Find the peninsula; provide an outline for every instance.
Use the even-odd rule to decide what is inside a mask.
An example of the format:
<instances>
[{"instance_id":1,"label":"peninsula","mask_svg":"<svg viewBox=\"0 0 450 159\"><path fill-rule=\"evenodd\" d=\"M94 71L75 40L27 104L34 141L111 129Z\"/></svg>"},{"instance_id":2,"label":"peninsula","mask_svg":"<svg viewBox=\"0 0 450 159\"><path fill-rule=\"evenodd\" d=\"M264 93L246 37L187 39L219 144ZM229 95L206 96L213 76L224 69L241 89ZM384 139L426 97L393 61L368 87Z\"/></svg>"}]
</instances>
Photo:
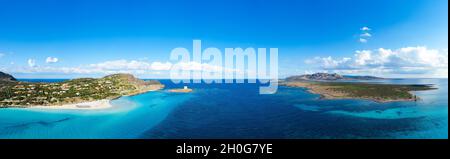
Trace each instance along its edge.
<instances>
[{"instance_id":1,"label":"peninsula","mask_svg":"<svg viewBox=\"0 0 450 159\"><path fill-rule=\"evenodd\" d=\"M344 76L337 74L316 73L316 74L289 77L279 85L291 87L300 87L307 88L310 93L319 94L325 99L365 99L380 102L405 101L416 101L420 99L410 92L414 91L422 91L436 89L429 85L412 85L390 84L378 84L359 82L352 82L347 80L362 79L366 80L383 79L378 77L366 76Z\"/></svg>"},{"instance_id":2,"label":"peninsula","mask_svg":"<svg viewBox=\"0 0 450 159\"><path fill-rule=\"evenodd\" d=\"M136 78L132 75L128 74L115 74L96 79L94 78L82 78L70 80L62 82L44 83L20 82L10 75L2 72L0 72L0 108L5 107L33 107L44 108L48 107L55 108L72 108L76 109L88 108L92 107L99 108L109 107L109 100L121 97L139 94L164 88L164 86L158 81L144 81Z\"/></svg>"}]
</instances>

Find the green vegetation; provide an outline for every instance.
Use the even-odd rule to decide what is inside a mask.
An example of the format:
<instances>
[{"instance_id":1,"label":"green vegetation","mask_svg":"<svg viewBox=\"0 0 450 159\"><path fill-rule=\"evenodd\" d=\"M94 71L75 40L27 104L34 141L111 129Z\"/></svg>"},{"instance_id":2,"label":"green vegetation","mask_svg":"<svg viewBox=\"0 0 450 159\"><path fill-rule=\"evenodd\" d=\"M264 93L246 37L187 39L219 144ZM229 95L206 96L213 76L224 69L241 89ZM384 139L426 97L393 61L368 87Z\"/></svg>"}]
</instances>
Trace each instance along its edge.
<instances>
[{"instance_id":1,"label":"green vegetation","mask_svg":"<svg viewBox=\"0 0 450 159\"><path fill-rule=\"evenodd\" d=\"M316 84L324 86L328 89L333 92L339 92L343 94L348 97L357 98L364 98L380 100L415 100L418 98L409 92L413 91L421 91L435 89L428 85L404 85L382 84L378 84L356 83L348 83L322 82L316 83Z\"/></svg>"},{"instance_id":2,"label":"green vegetation","mask_svg":"<svg viewBox=\"0 0 450 159\"><path fill-rule=\"evenodd\" d=\"M84 78L55 83L35 83L11 81L0 81L0 107L22 106L45 105L59 105L71 103L77 103L105 99L113 99L125 95L133 95L153 90L159 89L164 86L157 81L143 81L136 78L131 75L125 74L115 74L98 79L90 78Z\"/></svg>"}]
</instances>

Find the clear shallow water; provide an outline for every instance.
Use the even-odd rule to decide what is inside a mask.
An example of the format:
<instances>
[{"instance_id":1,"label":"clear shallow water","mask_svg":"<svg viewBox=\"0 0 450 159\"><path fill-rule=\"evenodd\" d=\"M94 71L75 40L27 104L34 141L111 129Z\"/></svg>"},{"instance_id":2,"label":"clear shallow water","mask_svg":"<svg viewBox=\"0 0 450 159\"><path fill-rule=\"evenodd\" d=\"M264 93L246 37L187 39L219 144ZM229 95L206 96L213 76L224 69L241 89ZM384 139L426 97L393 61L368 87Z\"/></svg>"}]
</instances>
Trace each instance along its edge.
<instances>
[{"instance_id":1,"label":"clear shallow water","mask_svg":"<svg viewBox=\"0 0 450 159\"><path fill-rule=\"evenodd\" d=\"M271 95L258 95L258 85L248 84L217 84L213 85L199 84L193 84L189 86L195 89L194 93L184 94L169 93L165 91L153 92L131 97L123 97L112 102L113 108L105 110L82 111L77 110L0 109L0 138L178 138L315 138L448 138L448 79L408 79L404 80L379 80L373 82L388 83L415 84L435 84L438 90L420 92L416 93L422 100L418 102L402 102L378 103L365 100L320 100L318 95L311 94L300 88L280 87L277 94ZM181 87L184 85L175 85L166 80L162 82L169 87Z\"/></svg>"}]
</instances>

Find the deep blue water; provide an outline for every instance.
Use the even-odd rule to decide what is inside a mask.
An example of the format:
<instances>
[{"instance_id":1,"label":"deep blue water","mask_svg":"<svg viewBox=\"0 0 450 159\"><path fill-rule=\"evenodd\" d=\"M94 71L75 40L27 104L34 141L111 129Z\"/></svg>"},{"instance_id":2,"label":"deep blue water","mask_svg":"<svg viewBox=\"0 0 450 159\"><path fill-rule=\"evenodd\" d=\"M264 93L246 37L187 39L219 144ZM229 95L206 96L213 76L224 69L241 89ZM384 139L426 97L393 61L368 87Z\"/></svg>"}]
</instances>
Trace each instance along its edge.
<instances>
[{"instance_id":1,"label":"deep blue water","mask_svg":"<svg viewBox=\"0 0 450 159\"><path fill-rule=\"evenodd\" d=\"M416 102L402 102L380 103L364 100L321 100L318 95L308 93L305 89L297 88L280 87L277 93L272 95L258 95L258 84L188 84L194 89L193 93L184 94L170 93L165 90L129 97L125 97L112 101L113 108L105 110L52 110L18 109L12 108L0 109L0 138L177 138L316 138L448 138L448 79L405 79L403 80L379 80L373 82L386 83L413 84L433 84L439 89L415 93L423 100ZM177 88L185 85L176 85L167 80L162 80L168 88ZM31 82L48 82L51 80L35 80Z\"/></svg>"}]
</instances>

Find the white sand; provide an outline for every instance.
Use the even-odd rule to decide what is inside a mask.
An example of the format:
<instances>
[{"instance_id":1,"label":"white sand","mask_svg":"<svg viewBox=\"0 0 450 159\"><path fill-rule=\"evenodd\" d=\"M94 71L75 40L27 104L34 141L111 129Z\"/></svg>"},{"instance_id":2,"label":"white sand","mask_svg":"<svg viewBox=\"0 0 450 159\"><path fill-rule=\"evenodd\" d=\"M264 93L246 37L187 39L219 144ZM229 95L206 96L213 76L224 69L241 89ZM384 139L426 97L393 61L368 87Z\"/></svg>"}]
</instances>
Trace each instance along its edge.
<instances>
[{"instance_id":1,"label":"white sand","mask_svg":"<svg viewBox=\"0 0 450 159\"><path fill-rule=\"evenodd\" d=\"M28 108L37 109L63 109L61 110L67 109L86 110L94 110L111 108L113 106L110 104L110 100L109 100L103 99L105 100L100 100L96 101L88 102L73 104L60 105L50 106L32 106Z\"/></svg>"}]
</instances>

